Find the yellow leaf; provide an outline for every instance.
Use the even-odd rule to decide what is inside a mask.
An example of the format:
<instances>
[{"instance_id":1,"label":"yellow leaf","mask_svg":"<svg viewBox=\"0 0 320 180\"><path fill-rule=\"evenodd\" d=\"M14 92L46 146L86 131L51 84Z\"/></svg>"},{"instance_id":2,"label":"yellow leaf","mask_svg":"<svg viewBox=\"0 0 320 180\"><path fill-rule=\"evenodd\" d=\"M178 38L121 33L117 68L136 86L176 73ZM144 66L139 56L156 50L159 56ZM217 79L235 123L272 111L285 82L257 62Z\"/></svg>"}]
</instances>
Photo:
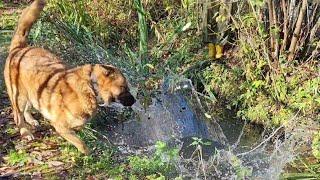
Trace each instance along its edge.
<instances>
[{"instance_id":1,"label":"yellow leaf","mask_svg":"<svg viewBox=\"0 0 320 180\"><path fill-rule=\"evenodd\" d=\"M209 43L208 46L209 53L208 54L210 58L215 59L216 55L216 49L214 44L213 43Z\"/></svg>"},{"instance_id":2,"label":"yellow leaf","mask_svg":"<svg viewBox=\"0 0 320 180\"><path fill-rule=\"evenodd\" d=\"M215 45L215 49L216 53L215 58L219 59L220 58L223 56L223 45Z\"/></svg>"}]
</instances>

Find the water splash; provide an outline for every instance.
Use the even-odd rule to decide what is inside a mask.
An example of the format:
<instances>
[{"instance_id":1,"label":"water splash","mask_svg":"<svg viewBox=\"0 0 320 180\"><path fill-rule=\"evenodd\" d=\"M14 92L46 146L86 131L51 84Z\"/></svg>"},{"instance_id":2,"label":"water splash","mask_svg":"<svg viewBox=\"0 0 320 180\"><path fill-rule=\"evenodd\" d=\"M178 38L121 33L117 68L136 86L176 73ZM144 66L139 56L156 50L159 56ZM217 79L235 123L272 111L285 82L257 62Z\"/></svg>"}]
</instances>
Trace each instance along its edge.
<instances>
[{"instance_id":1,"label":"water splash","mask_svg":"<svg viewBox=\"0 0 320 180\"><path fill-rule=\"evenodd\" d=\"M193 137L193 136L215 140L225 144L224 140L220 138L224 136L222 132L217 137L216 132L211 131L208 123L202 120L192 108L187 101L186 96L192 96L192 89L193 87L190 80L180 81L174 84L170 81L171 79L164 80L162 91L156 98L152 98L152 103L145 110L138 100L132 108L136 115L135 118L120 124L114 124L111 131L109 131L110 138L118 145L136 146L141 147L155 144L156 141L165 141L180 140L186 137Z\"/></svg>"},{"instance_id":2,"label":"water splash","mask_svg":"<svg viewBox=\"0 0 320 180\"><path fill-rule=\"evenodd\" d=\"M113 124L112 129L108 131L110 140L119 147L122 152L126 154L145 154L154 150L154 145L156 141L164 141L178 144L183 155L177 163L177 168L181 176L188 178L213 179L211 178L226 179L241 179L245 178L264 179L278 179L286 165L293 160L300 151L299 148L306 146L306 142L310 142L311 134L307 134L305 130L309 127L305 124L294 124L296 116L290 122L290 126L282 127L270 132L268 136L263 133L259 143L257 139L249 145L251 147L243 147L239 142L247 139L239 137L237 142L229 141L235 144L229 144L227 138L231 135L234 139L235 134L242 135L245 128L232 128L232 126L222 129L219 124L215 119L206 120L200 98L197 96L190 80L182 78L176 79L171 77L164 79L161 93L154 97L150 106L145 109L138 101L132 108L136 115L135 118L120 124ZM192 142L192 137L197 137L212 142L210 146L203 145L189 146ZM236 123L231 121L227 123Z\"/></svg>"}]
</instances>

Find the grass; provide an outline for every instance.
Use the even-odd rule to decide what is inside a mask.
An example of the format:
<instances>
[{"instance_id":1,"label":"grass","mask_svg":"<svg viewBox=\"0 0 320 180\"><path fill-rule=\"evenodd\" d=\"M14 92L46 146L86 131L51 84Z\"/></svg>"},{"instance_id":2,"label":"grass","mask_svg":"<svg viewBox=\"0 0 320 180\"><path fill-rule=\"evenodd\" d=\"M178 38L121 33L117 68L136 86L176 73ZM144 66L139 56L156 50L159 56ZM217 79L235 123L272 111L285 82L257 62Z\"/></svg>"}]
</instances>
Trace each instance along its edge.
<instances>
[{"instance_id":1,"label":"grass","mask_svg":"<svg viewBox=\"0 0 320 180\"><path fill-rule=\"evenodd\" d=\"M142 178L146 176L148 176L172 177L175 171L175 166L177 162L179 149L175 148L169 148L166 143L162 142L157 142L155 146L156 150L154 154L151 158L135 156L132 156L128 158L129 162L129 167L134 175L138 176L138 177Z\"/></svg>"},{"instance_id":2,"label":"grass","mask_svg":"<svg viewBox=\"0 0 320 180\"><path fill-rule=\"evenodd\" d=\"M320 162L316 160L310 160L313 162L309 162L302 158L300 158L290 165L294 168L295 168L296 172L290 173L284 173L281 178L286 179L292 180L303 179L319 179L320 177Z\"/></svg>"},{"instance_id":3,"label":"grass","mask_svg":"<svg viewBox=\"0 0 320 180\"><path fill-rule=\"evenodd\" d=\"M8 157L7 162L11 165L17 165L21 166L26 165L27 161L28 163L29 155L24 151L10 151L8 155Z\"/></svg>"},{"instance_id":4,"label":"grass","mask_svg":"<svg viewBox=\"0 0 320 180\"><path fill-rule=\"evenodd\" d=\"M18 129L16 129L12 127L9 127L6 129L6 133L10 136L14 135L19 132L16 130Z\"/></svg>"},{"instance_id":5,"label":"grass","mask_svg":"<svg viewBox=\"0 0 320 180\"><path fill-rule=\"evenodd\" d=\"M20 176L23 177L33 173L41 173L43 177L54 177L58 179L61 178L61 175L78 179L78 178L82 179L92 176L99 179L109 178L122 179L139 179L147 177L153 178L166 177L175 177L173 173L178 153L177 149L168 147L165 142L158 142L156 146L156 151L148 156L124 156L116 149L118 148L98 139L97 134L88 135L89 133L82 131L79 135L86 143L91 148L92 152L89 156L85 156L79 152L76 148L56 135L50 135L34 142L25 142L27 141L14 142L17 150L13 149L4 157L5 160L2 166L7 167L7 166L16 167L19 171Z\"/></svg>"}]
</instances>

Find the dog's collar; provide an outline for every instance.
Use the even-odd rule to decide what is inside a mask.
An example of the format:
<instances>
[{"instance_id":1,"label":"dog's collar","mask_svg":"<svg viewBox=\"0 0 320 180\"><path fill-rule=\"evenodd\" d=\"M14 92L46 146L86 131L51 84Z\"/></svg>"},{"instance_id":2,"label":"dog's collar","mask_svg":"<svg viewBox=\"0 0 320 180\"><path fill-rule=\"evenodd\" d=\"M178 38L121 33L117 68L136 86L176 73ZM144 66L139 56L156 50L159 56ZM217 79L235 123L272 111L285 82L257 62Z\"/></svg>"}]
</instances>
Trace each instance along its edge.
<instances>
[{"instance_id":1,"label":"dog's collar","mask_svg":"<svg viewBox=\"0 0 320 180\"><path fill-rule=\"evenodd\" d=\"M96 76L93 72L92 70L90 75L91 85L93 89L96 100L98 105L101 106L105 106L105 104L104 100L103 100L101 95L100 95L97 81L97 77Z\"/></svg>"}]
</instances>

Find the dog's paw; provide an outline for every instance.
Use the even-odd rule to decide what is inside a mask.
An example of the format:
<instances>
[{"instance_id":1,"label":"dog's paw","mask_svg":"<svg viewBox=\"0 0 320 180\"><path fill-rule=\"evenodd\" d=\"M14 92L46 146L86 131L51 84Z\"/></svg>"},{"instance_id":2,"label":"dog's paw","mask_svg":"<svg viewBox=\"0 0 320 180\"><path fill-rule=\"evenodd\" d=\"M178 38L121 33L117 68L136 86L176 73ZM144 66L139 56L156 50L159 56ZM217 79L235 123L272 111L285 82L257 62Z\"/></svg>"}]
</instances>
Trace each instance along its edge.
<instances>
[{"instance_id":1,"label":"dog's paw","mask_svg":"<svg viewBox=\"0 0 320 180\"><path fill-rule=\"evenodd\" d=\"M87 146L82 147L84 148L79 149L81 153L83 153L85 155L89 155L90 153L90 151Z\"/></svg>"}]
</instances>

